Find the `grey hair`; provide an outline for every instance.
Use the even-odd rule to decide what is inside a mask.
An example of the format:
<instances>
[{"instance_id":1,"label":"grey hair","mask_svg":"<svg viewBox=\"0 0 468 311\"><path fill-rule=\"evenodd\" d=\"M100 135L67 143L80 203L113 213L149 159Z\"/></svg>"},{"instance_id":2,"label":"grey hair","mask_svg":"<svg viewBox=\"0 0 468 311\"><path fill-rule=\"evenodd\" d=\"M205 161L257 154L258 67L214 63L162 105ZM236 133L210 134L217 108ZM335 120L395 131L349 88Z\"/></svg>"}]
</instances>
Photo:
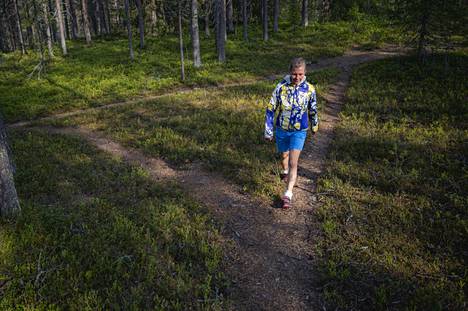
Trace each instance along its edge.
<instances>
[{"instance_id":1,"label":"grey hair","mask_svg":"<svg viewBox=\"0 0 468 311\"><path fill-rule=\"evenodd\" d=\"M296 68L303 67L306 69L306 63L304 59L305 58L299 57L297 58L293 58L290 63L289 70L291 71Z\"/></svg>"}]
</instances>

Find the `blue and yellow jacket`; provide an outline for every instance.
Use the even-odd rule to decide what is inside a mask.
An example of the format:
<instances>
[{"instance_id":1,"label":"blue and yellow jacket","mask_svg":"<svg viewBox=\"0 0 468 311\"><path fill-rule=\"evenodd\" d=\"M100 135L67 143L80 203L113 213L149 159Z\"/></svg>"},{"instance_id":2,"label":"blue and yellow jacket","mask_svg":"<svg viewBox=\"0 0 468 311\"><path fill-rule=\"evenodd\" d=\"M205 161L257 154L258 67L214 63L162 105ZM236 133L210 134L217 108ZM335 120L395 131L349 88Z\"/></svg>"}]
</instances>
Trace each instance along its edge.
<instances>
[{"instance_id":1,"label":"blue and yellow jacket","mask_svg":"<svg viewBox=\"0 0 468 311\"><path fill-rule=\"evenodd\" d=\"M276 126L288 131L308 130L310 120L313 132L318 131L318 120L316 98L316 91L312 84L307 82L305 77L297 86L293 84L289 75L286 75L283 79L276 87L268 104L266 109L265 126L265 137L273 137L273 120L275 115L275 111L279 109L278 115L276 121Z\"/></svg>"}]
</instances>

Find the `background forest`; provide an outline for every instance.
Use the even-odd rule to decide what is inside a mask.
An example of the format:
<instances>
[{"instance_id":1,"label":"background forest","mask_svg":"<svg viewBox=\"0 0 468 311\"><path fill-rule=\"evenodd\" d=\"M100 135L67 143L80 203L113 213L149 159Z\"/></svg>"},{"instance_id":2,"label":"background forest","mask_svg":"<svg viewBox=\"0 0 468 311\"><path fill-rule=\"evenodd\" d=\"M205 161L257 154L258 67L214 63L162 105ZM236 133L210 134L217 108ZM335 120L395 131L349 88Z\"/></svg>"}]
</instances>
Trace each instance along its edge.
<instances>
[{"instance_id":1,"label":"background forest","mask_svg":"<svg viewBox=\"0 0 468 311\"><path fill-rule=\"evenodd\" d=\"M213 208L187 190L184 179L157 179L153 172L100 149L83 137L92 134L140 154L143 159L159 159L177 172L195 167L226 180L254 202L272 202L283 186L277 179L279 170L273 147L262 140L265 101L269 100L274 84L286 73L291 57L303 56L310 67L329 60L389 51L399 52L391 58L348 67L339 62L311 71L307 79L317 87L320 115L330 103L326 96L349 70L350 78L344 105L329 148L323 173L315 180L310 224L313 271L307 307L328 310L463 310L467 308L468 174L468 106L467 5L463 0L102 0L0 0L0 310L225 310L256 309L277 301L240 299L233 288L240 287L226 270L231 244L246 237L214 216ZM285 305L284 310L300 310L293 304Z\"/></svg>"}]
</instances>

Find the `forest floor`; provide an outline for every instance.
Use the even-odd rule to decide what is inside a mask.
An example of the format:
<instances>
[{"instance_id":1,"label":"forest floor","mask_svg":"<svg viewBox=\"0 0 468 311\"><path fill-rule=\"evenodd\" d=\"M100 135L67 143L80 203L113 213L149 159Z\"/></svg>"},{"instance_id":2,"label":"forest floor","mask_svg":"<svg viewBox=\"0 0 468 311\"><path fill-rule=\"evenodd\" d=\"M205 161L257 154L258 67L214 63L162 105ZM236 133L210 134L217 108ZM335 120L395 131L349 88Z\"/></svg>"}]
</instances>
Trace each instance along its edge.
<instances>
[{"instance_id":1,"label":"forest floor","mask_svg":"<svg viewBox=\"0 0 468 311\"><path fill-rule=\"evenodd\" d=\"M321 204L317 198L316 187L317 178L323 173L328 147L333 138L335 126L339 121L338 113L345 101L345 94L351 75L351 68L355 65L379 59L400 55L403 51L388 48L372 51L364 51L352 50L339 57L323 59L307 67L309 71L335 67L340 71L335 82L324 96L326 102L321 112L319 133L307 142L301 157L298 180L295 192L293 209L285 211L277 207L277 203L248 193L239 185L231 182L218 173L206 170L200 163L195 162L182 168L178 168L157 157L151 157L135 148L122 145L100 132L84 126L68 127L40 126L41 123L53 122L58 119L131 104L136 101L115 103L110 105L87 109L50 116L39 120L11 124L10 128L31 128L69 135L77 135L100 149L147 171L152 179L159 182L172 181L180 185L188 195L207 206L221 228L225 255L222 265L231 285L227 291L234 310L319 310L322 304L317 293L316 268L314 249L314 236L320 225L312 212ZM278 76L270 76L266 80L274 80ZM207 87L208 92L217 87ZM192 92L185 89L177 92ZM235 86L241 86L246 84L239 83ZM235 85L227 85L221 87L230 87ZM277 178L272 173L271 178ZM152 97L147 101L156 99Z\"/></svg>"}]
</instances>

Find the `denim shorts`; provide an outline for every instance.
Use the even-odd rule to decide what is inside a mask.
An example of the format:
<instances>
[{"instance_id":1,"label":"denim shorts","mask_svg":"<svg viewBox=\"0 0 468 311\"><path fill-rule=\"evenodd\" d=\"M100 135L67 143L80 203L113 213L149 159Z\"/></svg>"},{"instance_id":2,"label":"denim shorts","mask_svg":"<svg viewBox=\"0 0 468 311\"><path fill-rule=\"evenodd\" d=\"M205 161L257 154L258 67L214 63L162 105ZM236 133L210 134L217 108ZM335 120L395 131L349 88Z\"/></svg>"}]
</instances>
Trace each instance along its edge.
<instances>
[{"instance_id":1,"label":"denim shorts","mask_svg":"<svg viewBox=\"0 0 468 311\"><path fill-rule=\"evenodd\" d=\"M293 131L286 131L281 128L277 127L276 132L276 144L278 152L284 152L295 149L296 150L302 150L306 139L307 134L307 130Z\"/></svg>"}]
</instances>

